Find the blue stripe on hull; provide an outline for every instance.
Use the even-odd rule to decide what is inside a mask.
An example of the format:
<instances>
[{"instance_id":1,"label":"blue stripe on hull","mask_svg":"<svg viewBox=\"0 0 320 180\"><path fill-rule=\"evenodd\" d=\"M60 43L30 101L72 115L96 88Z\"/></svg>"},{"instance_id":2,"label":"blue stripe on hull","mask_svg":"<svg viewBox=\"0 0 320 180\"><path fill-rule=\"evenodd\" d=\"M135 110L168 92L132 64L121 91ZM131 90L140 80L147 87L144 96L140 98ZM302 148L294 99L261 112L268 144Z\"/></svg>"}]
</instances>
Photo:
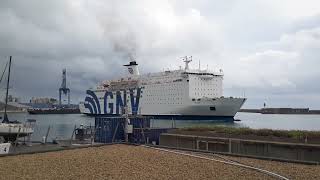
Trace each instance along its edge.
<instances>
[{"instance_id":1,"label":"blue stripe on hull","mask_svg":"<svg viewBox=\"0 0 320 180\"><path fill-rule=\"evenodd\" d=\"M230 121L234 121L234 118L231 116L204 116L186 115L142 115L145 117L150 117L154 119L163 119L186 120L206 120L223 121L223 122ZM94 117L119 117L122 115L116 114L86 114L86 115Z\"/></svg>"}]
</instances>

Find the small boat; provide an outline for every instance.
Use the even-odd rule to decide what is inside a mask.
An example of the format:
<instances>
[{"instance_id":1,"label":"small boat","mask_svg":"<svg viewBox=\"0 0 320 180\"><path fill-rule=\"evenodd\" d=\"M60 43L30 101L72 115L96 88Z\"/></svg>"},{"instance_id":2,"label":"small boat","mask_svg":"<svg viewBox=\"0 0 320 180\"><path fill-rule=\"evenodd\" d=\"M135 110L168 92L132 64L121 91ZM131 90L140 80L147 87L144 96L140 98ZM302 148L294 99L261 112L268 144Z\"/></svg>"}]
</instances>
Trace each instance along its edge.
<instances>
[{"instance_id":1,"label":"small boat","mask_svg":"<svg viewBox=\"0 0 320 180\"><path fill-rule=\"evenodd\" d=\"M4 122L0 123L0 137L2 136L6 143L7 142L13 142L18 138L27 136L32 134L34 130L33 131L33 127L31 124L29 125L16 122L14 123L2 123Z\"/></svg>"},{"instance_id":2,"label":"small boat","mask_svg":"<svg viewBox=\"0 0 320 180\"><path fill-rule=\"evenodd\" d=\"M5 105L4 110L4 114L2 122L0 124L0 139L5 142L13 142L17 139L21 137L29 136L30 135L34 132L33 127L35 120L29 121L25 124L22 123L18 121L9 121L9 119L7 113L9 86L10 80L11 64L12 56L10 56L10 59L8 63L7 63L3 73L4 74L8 66L8 74L6 92ZM1 84L1 82L3 75L2 76L0 82Z\"/></svg>"}]
</instances>

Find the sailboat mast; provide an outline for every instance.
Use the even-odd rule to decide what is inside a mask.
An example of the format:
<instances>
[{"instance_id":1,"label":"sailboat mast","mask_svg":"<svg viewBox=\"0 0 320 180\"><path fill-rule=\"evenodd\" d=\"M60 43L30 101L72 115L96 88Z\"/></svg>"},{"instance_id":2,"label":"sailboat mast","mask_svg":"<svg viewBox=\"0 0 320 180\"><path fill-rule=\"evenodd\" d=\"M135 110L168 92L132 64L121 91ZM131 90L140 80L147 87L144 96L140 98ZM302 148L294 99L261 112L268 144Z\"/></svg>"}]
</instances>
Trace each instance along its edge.
<instances>
[{"instance_id":1,"label":"sailboat mast","mask_svg":"<svg viewBox=\"0 0 320 180\"><path fill-rule=\"evenodd\" d=\"M7 114L8 97L9 89L10 81L11 65L12 56L10 56L9 64L9 68L7 82L6 94L5 103L5 109L3 123L9 123L9 120Z\"/></svg>"}]
</instances>

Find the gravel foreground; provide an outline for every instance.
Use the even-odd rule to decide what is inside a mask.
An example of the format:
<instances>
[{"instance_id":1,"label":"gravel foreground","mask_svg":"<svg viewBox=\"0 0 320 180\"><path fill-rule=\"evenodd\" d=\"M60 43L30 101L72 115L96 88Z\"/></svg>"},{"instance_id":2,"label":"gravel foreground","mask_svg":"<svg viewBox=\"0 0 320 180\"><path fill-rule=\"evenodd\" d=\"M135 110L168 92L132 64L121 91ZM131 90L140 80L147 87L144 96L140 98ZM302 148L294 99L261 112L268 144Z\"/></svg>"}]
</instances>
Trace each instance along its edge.
<instances>
[{"instance_id":1,"label":"gravel foreground","mask_svg":"<svg viewBox=\"0 0 320 180\"><path fill-rule=\"evenodd\" d=\"M122 179L202 179L275 179L272 177L254 171L238 167L196 158L179 155L138 146L118 145L107 146L63 151L38 154L13 156L0 158L0 179ZM244 158L226 157L238 161L278 173L291 179L320 179L320 166L277 162Z\"/></svg>"}]
</instances>

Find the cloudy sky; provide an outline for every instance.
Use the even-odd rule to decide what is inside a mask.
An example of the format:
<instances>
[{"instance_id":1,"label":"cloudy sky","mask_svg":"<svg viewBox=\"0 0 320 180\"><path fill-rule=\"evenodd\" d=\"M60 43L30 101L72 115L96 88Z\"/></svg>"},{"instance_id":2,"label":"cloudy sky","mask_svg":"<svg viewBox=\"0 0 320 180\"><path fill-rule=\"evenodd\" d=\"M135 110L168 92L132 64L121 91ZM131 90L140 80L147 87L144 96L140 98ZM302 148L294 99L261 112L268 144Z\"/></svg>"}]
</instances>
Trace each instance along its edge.
<instances>
[{"instance_id":1,"label":"cloudy sky","mask_svg":"<svg viewBox=\"0 0 320 180\"><path fill-rule=\"evenodd\" d=\"M60 84L62 68L67 68L69 86L72 91L72 101L77 102L83 99L84 93L87 88L92 87L101 80L113 78L125 74L121 65L127 62L130 57L135 57L140 65L140 70L144 73L177 68L182 64L180 57L191 54L194 58L192 65L196 68L200 59L202 67L217 70L221 68L225 71L224 91L226 96L245 96L249 99L244 107L261 107L264 101L268 106L279 107L303 107L320 108L320 0L248 0L244 1L228 0L174 0L170 1L138 0L133 1L103 0L56 0L52 1L32 0L25 1L11 0L0 0L0 70L2 71L9 55L13 55L12 86L12 93L27 100L34 96L44 96L57 97ZM4 84L0 83L2 93Z\"/></svg>"}]
</instances>

